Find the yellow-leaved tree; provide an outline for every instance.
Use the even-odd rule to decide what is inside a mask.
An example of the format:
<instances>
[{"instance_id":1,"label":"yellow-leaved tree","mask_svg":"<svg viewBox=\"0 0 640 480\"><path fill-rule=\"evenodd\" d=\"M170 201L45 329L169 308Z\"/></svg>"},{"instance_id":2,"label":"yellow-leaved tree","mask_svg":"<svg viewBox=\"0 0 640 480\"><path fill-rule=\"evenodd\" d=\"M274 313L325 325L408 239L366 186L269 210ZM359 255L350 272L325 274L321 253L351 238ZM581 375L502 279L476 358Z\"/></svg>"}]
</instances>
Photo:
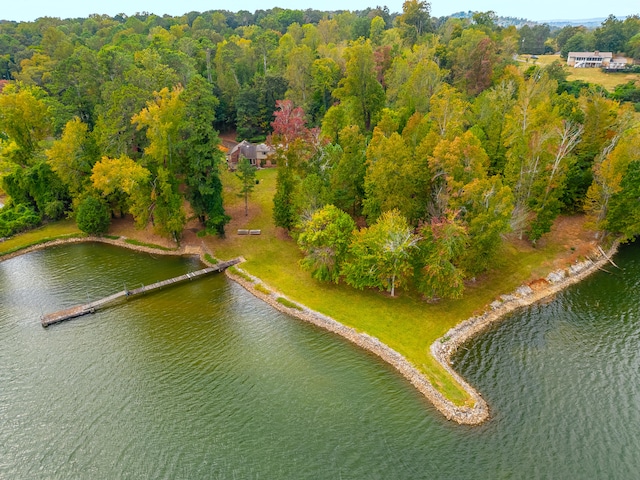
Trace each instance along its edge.
<instances>
[{"instance_id":1,"label":"yellow-leaved tree","mask_svg":"<svg viewBox=\"0 0 640 480\"><path fill-rule=\"evenodd\" d=\"M151 173L148 169L138 164L126 155L116 158L104 157L93 166L91 180L94 188L104 196L113 212L121 215L131 212L138 227L144 227L149 220L151 201L150 181Z\"/></svg>"}]
</instances>

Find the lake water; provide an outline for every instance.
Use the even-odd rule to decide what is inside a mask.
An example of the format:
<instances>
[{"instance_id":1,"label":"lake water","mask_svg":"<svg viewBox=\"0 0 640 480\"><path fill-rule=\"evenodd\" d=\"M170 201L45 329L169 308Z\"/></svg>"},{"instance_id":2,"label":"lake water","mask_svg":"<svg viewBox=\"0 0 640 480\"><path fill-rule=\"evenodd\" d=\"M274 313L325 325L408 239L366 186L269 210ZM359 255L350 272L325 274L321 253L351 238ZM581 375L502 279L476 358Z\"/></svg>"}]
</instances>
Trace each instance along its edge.
<instances>
[{"instance_id":1,"label":"lake water","mask_svg":"<svg viewBox=\"0 0 640 480\"><path fill-rule=\"evenodd\" d=\"M313 479L362 479L637 478L640 467L640 321L638 310L640 279L640 246L625 247L615 260L624 270L610 267L547 303L523 310L469 344L455 359L457 369L481 391L492 408L492 420L479 427L463 427L446 421L434 408L389 366L338 337L274 311L220 274L135 299L95 314L43 329L38 321L41 314L145 284L201 268L197 261L146 255L95 243L57 247L0 262L0 479L128 478Z\"/></svg>"}]
</instances>

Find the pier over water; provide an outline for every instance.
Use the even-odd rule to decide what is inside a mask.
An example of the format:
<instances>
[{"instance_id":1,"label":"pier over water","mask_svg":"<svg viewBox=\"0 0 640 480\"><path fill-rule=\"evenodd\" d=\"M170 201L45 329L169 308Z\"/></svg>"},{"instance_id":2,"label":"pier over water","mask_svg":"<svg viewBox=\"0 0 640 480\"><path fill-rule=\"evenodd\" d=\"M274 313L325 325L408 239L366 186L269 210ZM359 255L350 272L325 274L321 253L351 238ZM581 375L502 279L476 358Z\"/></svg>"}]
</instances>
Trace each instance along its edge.
<instances>
[{"instance_id":1,"label":"pier over water","mask_svg":"<svg viewBox=\"0 0 640 480\"><path fill-rule=\"evenodd\" d=\"M214 272L220 272L231 266L239 263L241 259L237 258L226 262L222 262L214 266L168 279L145 286L130 290L126 289L117 293L89 303L79 305L41 316L42 326L46 328L50 325L58 323L94 312L100 309L108 306L119 299L127 299L134 296L146 293L189 280L193 280Z\"/></svg>"}]
</instances>

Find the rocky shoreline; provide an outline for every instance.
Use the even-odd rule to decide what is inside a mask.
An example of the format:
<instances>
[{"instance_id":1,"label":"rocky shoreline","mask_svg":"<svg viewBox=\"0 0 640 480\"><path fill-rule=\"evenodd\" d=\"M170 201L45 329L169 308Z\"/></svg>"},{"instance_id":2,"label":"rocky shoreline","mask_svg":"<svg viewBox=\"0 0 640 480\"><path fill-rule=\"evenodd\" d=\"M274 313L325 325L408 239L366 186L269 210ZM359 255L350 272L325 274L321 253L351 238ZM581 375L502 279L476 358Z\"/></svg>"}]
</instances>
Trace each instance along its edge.
<instances>
[{"instance_id":1,"label":"rocky shoreline","mask_svg":"<svg viewBox=\"0 0 640 480\"><path fill-rule=\"evenodd\" d=\"M449 420L465 425L479 425L490 417L489 407L481 395L451 367L451 358L460 346L518 308L530 305L552 296L571 285L575 284L603 267L617 250L617 243L606 255L598 254L595 260L591 259L576 263L568 268L554 271L545 278L532 283L545 285L535 290L528 285L523 285L511 294L503 295L489 306L490 310L480 315L469 318L449 330L446 334L431 345L430 352L441 365L463 388L474 401L474 406L458 406L443 396L416 367L400 354L372 336L358 332L329 317L291 300L279 293L272 290L257 278L235 267L239 274L226 270L225 274L255 296L282 312L325 329L341 336L378 356L395 368L408 380ZM288 306L278 301L281 297L285 299Z\"/></svg>"},{"instance_id":2,"label":"rocky shoreline","mask_svg":"<svg viewBox=\"0 0 640 480\"><path fill-rule=\"evenodd\" d=\"M469 318L452 328L442 337L434 342L430 348L431 353L447 372L459 382L473 398L481 398L477 391L461 378L451 366L451 359L459 347L495 323L502 320L506 315L518 309L535 303L552 296L601 269L617 251L618 245L616 242L607 254L595 253L596 258L578 262L565 269L560 269L552 272L544 279L531 282L543 286L535 290L528 285L519 286L512 294L503 295L489 306L490 310L480 315ZM459 423L465 423L476 425L481 423L488 419L489 411L485 401L481 399L470 415L463 418L452 418Z\"/></svg>"},{"instance_id":3,"label":"rocky shoreline","mask_svg":"<svg viewBox=\"0 0 640 480\"><path fill-rule=\"evenodd\" d=\"M366 350L378 356L395 368L421 392L424 396L428 398L441 413L448 419L463 424L475 424L476 413L483 407L488 411L486 404L477 393L472 394L476 403L476 407L457 406L445 398L425 377L422 373L400 354L386 345L376 338L366 334L358 332L354 329L346 326L335 320L289 299L278 292L273 292L257 278L243 271L236 266L235 269L241 273L239 275L230 270L226 270L225 274L255 296L282 312L325 329L339 335ZM289 307L278 301L279 298L285 298L287 303L295 306Z\"/></svg>"},{"instance_id":4,"label":"rocky shoreline","mask_svg":"<svg viewBox=\"0 0 640 480\"><path fill-rule=\"evenodd\" d=\"M315 325L341 336L362 348L378 356L395 368L448 419L464 425L479 425L489 418L489 407L479 393L452 368L451 359L459 347L514 310L543 300L580 281L603 267L617 250L616 243L607 254L597 252L595 260L590 259L550 273L545 279L536 280L536 290L529 285L522 285L511 294L503 295L489 306L490 310L461 322L430 346L430 352L441 365L462 387L474 402L474 406L459 406L444 397L415 366L403 356L374 337L358 331L292 300L269 287L260 280L237 267L225 270L225 274L252 294L279 311ZM0 257L1 261L34 251L62 244L88 242L99 242L157 255L197 255L204 264L211 265L205 258L207 247L184 246L174 250L164 250L127 243L123 237L116 239L88 236L54 240L29 247Z\"/></svg>"}]
</instances>

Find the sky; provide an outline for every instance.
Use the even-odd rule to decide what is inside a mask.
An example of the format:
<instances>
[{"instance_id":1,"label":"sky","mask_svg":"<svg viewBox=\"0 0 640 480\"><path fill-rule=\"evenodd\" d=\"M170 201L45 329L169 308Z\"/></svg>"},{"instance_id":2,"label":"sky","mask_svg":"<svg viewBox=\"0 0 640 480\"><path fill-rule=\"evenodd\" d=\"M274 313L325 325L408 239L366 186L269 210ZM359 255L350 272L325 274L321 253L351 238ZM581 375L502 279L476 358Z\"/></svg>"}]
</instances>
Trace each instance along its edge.
<instances>
[{"instance_id":1,"label":"sky","mask_svg":"<svg viewBox=\"0 0 640 480\"><path fill-rule=\"evenodd\" d=\"M19 21L31 21L44 16L65 18L76 17L85 17L94 13L106 14L111 16L121 13L131 15L140 12L148 12L160 15L166 14L178 16L191 11L203 11L221 9L233 11L267 9L275 7L301 9L311 8L325 11L336 10L359 10L380 5L387 5L391 12L401 12L403 0L237 0L231 1L209 0L107 0L100 1L82 0L3 0L0 9L0 19ZM605 17L612 14L618 17L634 14L640 14L640 5L637 0L616 0L587 2L583 0L545 0L529 1L507 0L432 0L430 13L434 16L443 16L462 11L495 11L498 15L519 17L539 21L562 19L571 19L578 20Z\"/></svg>"}]
</instances>

